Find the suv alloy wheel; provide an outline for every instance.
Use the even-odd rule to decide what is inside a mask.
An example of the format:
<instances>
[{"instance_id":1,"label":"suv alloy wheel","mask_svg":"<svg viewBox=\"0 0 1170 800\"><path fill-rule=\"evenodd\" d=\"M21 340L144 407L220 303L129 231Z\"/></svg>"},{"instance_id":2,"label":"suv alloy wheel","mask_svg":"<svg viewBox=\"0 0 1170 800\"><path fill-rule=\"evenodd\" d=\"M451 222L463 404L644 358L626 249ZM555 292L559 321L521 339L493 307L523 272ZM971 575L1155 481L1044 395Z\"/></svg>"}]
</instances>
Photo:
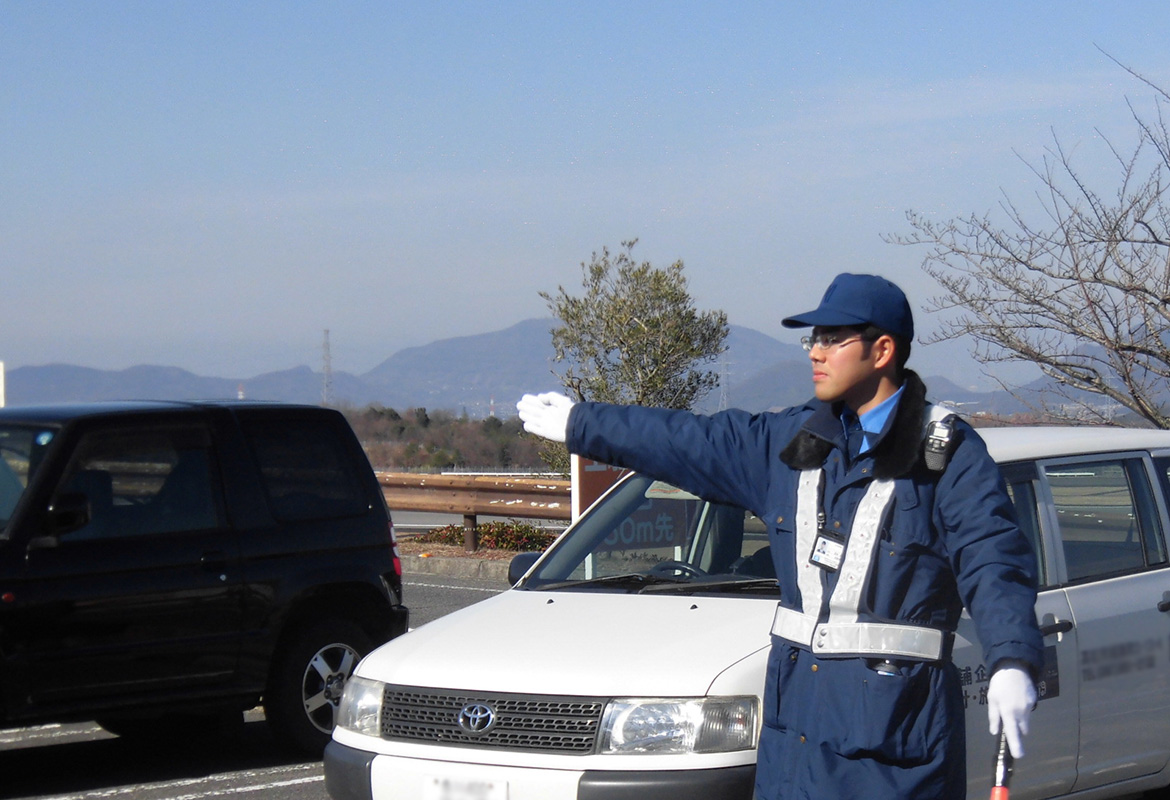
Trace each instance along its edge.
<instances>
[{"instance_id":1,"label":"suv alloy wheel","mask_svg":"<svg viewBox=\"0 0 1170 800\"><path fill-rule=\"evenodd\" d=\"M347 619L327 618L310 623L296 633L275 659L264 705L265 715L275 736L284 744L310 755L320 756L330 738L344 685L361 659L371 648L370 639L359 626Z\"/></svg>"}]
</instances>

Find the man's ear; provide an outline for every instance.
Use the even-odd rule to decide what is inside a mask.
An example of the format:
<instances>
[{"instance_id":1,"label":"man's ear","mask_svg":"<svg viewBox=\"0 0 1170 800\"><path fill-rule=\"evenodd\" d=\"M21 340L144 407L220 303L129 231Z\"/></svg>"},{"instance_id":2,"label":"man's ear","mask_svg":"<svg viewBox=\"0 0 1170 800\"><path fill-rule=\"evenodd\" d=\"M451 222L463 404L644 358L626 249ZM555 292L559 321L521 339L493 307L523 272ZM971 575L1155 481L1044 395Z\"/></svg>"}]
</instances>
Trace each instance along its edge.
<instances>
[{"instance_id":1,"label":"man's ear","mask_svg":"<svg viewBox=\"0 0 1170 800\"><path fill-rule=\"evenodd\" d=\"M874 366L879 369L883 369L895 366L896 344L893 338L889 335L882 335L872 343L871 348Z\"/></svg>"}]
</instances>

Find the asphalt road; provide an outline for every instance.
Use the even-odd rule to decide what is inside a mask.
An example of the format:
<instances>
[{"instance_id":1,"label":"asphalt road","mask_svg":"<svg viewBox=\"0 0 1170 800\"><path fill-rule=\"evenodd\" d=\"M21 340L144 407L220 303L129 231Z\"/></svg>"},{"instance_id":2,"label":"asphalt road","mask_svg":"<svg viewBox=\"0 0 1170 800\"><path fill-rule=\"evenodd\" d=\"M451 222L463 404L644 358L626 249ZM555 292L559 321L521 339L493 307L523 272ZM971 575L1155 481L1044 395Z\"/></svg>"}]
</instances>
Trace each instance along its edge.
<instances>
[{"instance_id":1,"label":"asphalt road","mask_svg":"<svg viewBox=\"0 0 1170 800\"><path fill-rule=\"evenodd\" d=\"M459 609L483 600L508 588L505 581L500 581L464 578L447 575L412 575L405 576L404 594L410 611L411 627L417 627Z\"/></svg>"},{"instance_id":2,"label":"asphalt road","mask_svg":"<svg viewBox=\"0 0 1170 800\"><path fill-rule=\"evenodd\" d=\"M139 742L117 738L91 723L41 726L0 732L0 798L54 798L58 800L105 800L124 797L136 800L196 800L244 793L265 800L326 800L321 761L303 761L283 755L275 746L259 713L250 711L247 723L229 736L210 742Z\"/></svg>"},{"instance_id":3,"label":"asphalt road","mask_svg":"<svg viewBox=\"0 0 1170 800\"><path fill-rule=\"evenodd\" d=\"M252 800L328 800L320 760L305 761L286 755L275 746L259 709L248 713L242 726L208 742L193 742L177 736L169 743L164 735L149 743L121 739L90 723L50 725L0 731L0 797L64 800L197 800L242 795ZM415 627L506 589L505 583L440 575L414 576L406 575L405 593Z\"/></svg>"}]
</instances>

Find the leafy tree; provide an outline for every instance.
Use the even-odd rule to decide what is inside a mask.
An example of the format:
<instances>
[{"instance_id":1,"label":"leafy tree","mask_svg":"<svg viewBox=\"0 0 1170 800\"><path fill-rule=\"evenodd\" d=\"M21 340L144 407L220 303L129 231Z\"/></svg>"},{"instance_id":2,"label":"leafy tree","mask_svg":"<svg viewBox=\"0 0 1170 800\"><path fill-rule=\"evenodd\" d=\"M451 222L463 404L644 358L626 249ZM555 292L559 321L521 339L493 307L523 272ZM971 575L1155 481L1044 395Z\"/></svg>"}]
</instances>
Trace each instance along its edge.
<instances>
[{"instance_id":1,"label":"leafy tree","mask_svg":"<svg viewBox=\"0 0 1170 800\"><path fill-rule=\"evenodd\" d=\"M1027 164L1039 182L1040 221L1035 222L1006 196L999 206L1006 223L976 214L939 223L912 211L907 215L913 234L888 238L896 243L928 246L923 268L944 291L931 302L931 310L952 312L934 339L973 338L975 356L981 363L1031 362L1054 382L1038 399L1050 419L1113 422L1115 403L1158 428L1170 428L1167 387L1170 376L1170 209L1165 194L1170 185L1170 130L1162 114L1170 94L1122 66L1156 92L1157 116L1147 120L1129 104L1139 134L1132 150L1121 151L1101 135L1114 160L1119 184L1111 195L1093 190L1057 137L1039 164Z\"/></svg>"},{"instance_id":2,"label":"leafy tree","mask_svg":"<svg viewBox=\"0 0 1170 800\"><path fill-rule=\"evenodd\" d=\"M726 314L721 311L698 312L688 291L681 260L665 268L655 268L648 262L637 263L632 256L635 240L622 243L622 249L614 255L606 247L582 265L584 294L572 296L561 286L556 294L540 293L561 324L551 332L556 360L567 363L561 382L576 399L688 409L719 383L717 371L702 369L723 353L728 330Z\"/></svg>"}]
</instances>

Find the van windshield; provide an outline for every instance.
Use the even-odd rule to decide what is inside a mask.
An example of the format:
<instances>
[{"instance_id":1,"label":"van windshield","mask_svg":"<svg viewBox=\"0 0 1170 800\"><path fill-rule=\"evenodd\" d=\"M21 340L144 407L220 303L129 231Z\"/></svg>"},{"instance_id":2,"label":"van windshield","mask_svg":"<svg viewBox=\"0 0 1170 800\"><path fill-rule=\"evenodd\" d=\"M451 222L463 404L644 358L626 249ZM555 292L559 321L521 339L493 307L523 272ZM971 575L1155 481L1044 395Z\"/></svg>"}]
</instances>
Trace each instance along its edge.
<instances>
[{"instance_id":1,"label":"van windshield","mask_svg":"<svg viewBox=\"0 0 1170 800\"><path fill-rule=\"evenodd\" d=\"M16 426L0 425L0 534L3 534L25 490L31 481L42 460L44 452L55 436L55 430L42 427Z\"/></svg>"},{"instance_id":2,"label":"van windshield","mask_svg":"<svg viewBox=\"0 0 1170 800\"><path fill-rule=\"evenodd\" d=\"M589 589L646 593L755 592L773 596L777 591L766 526L758 517L738 507L707 502L672 485L634 474L624 480L600 501L542 558L523 586L529 589Z\"/></svg>"}]
</instances>

